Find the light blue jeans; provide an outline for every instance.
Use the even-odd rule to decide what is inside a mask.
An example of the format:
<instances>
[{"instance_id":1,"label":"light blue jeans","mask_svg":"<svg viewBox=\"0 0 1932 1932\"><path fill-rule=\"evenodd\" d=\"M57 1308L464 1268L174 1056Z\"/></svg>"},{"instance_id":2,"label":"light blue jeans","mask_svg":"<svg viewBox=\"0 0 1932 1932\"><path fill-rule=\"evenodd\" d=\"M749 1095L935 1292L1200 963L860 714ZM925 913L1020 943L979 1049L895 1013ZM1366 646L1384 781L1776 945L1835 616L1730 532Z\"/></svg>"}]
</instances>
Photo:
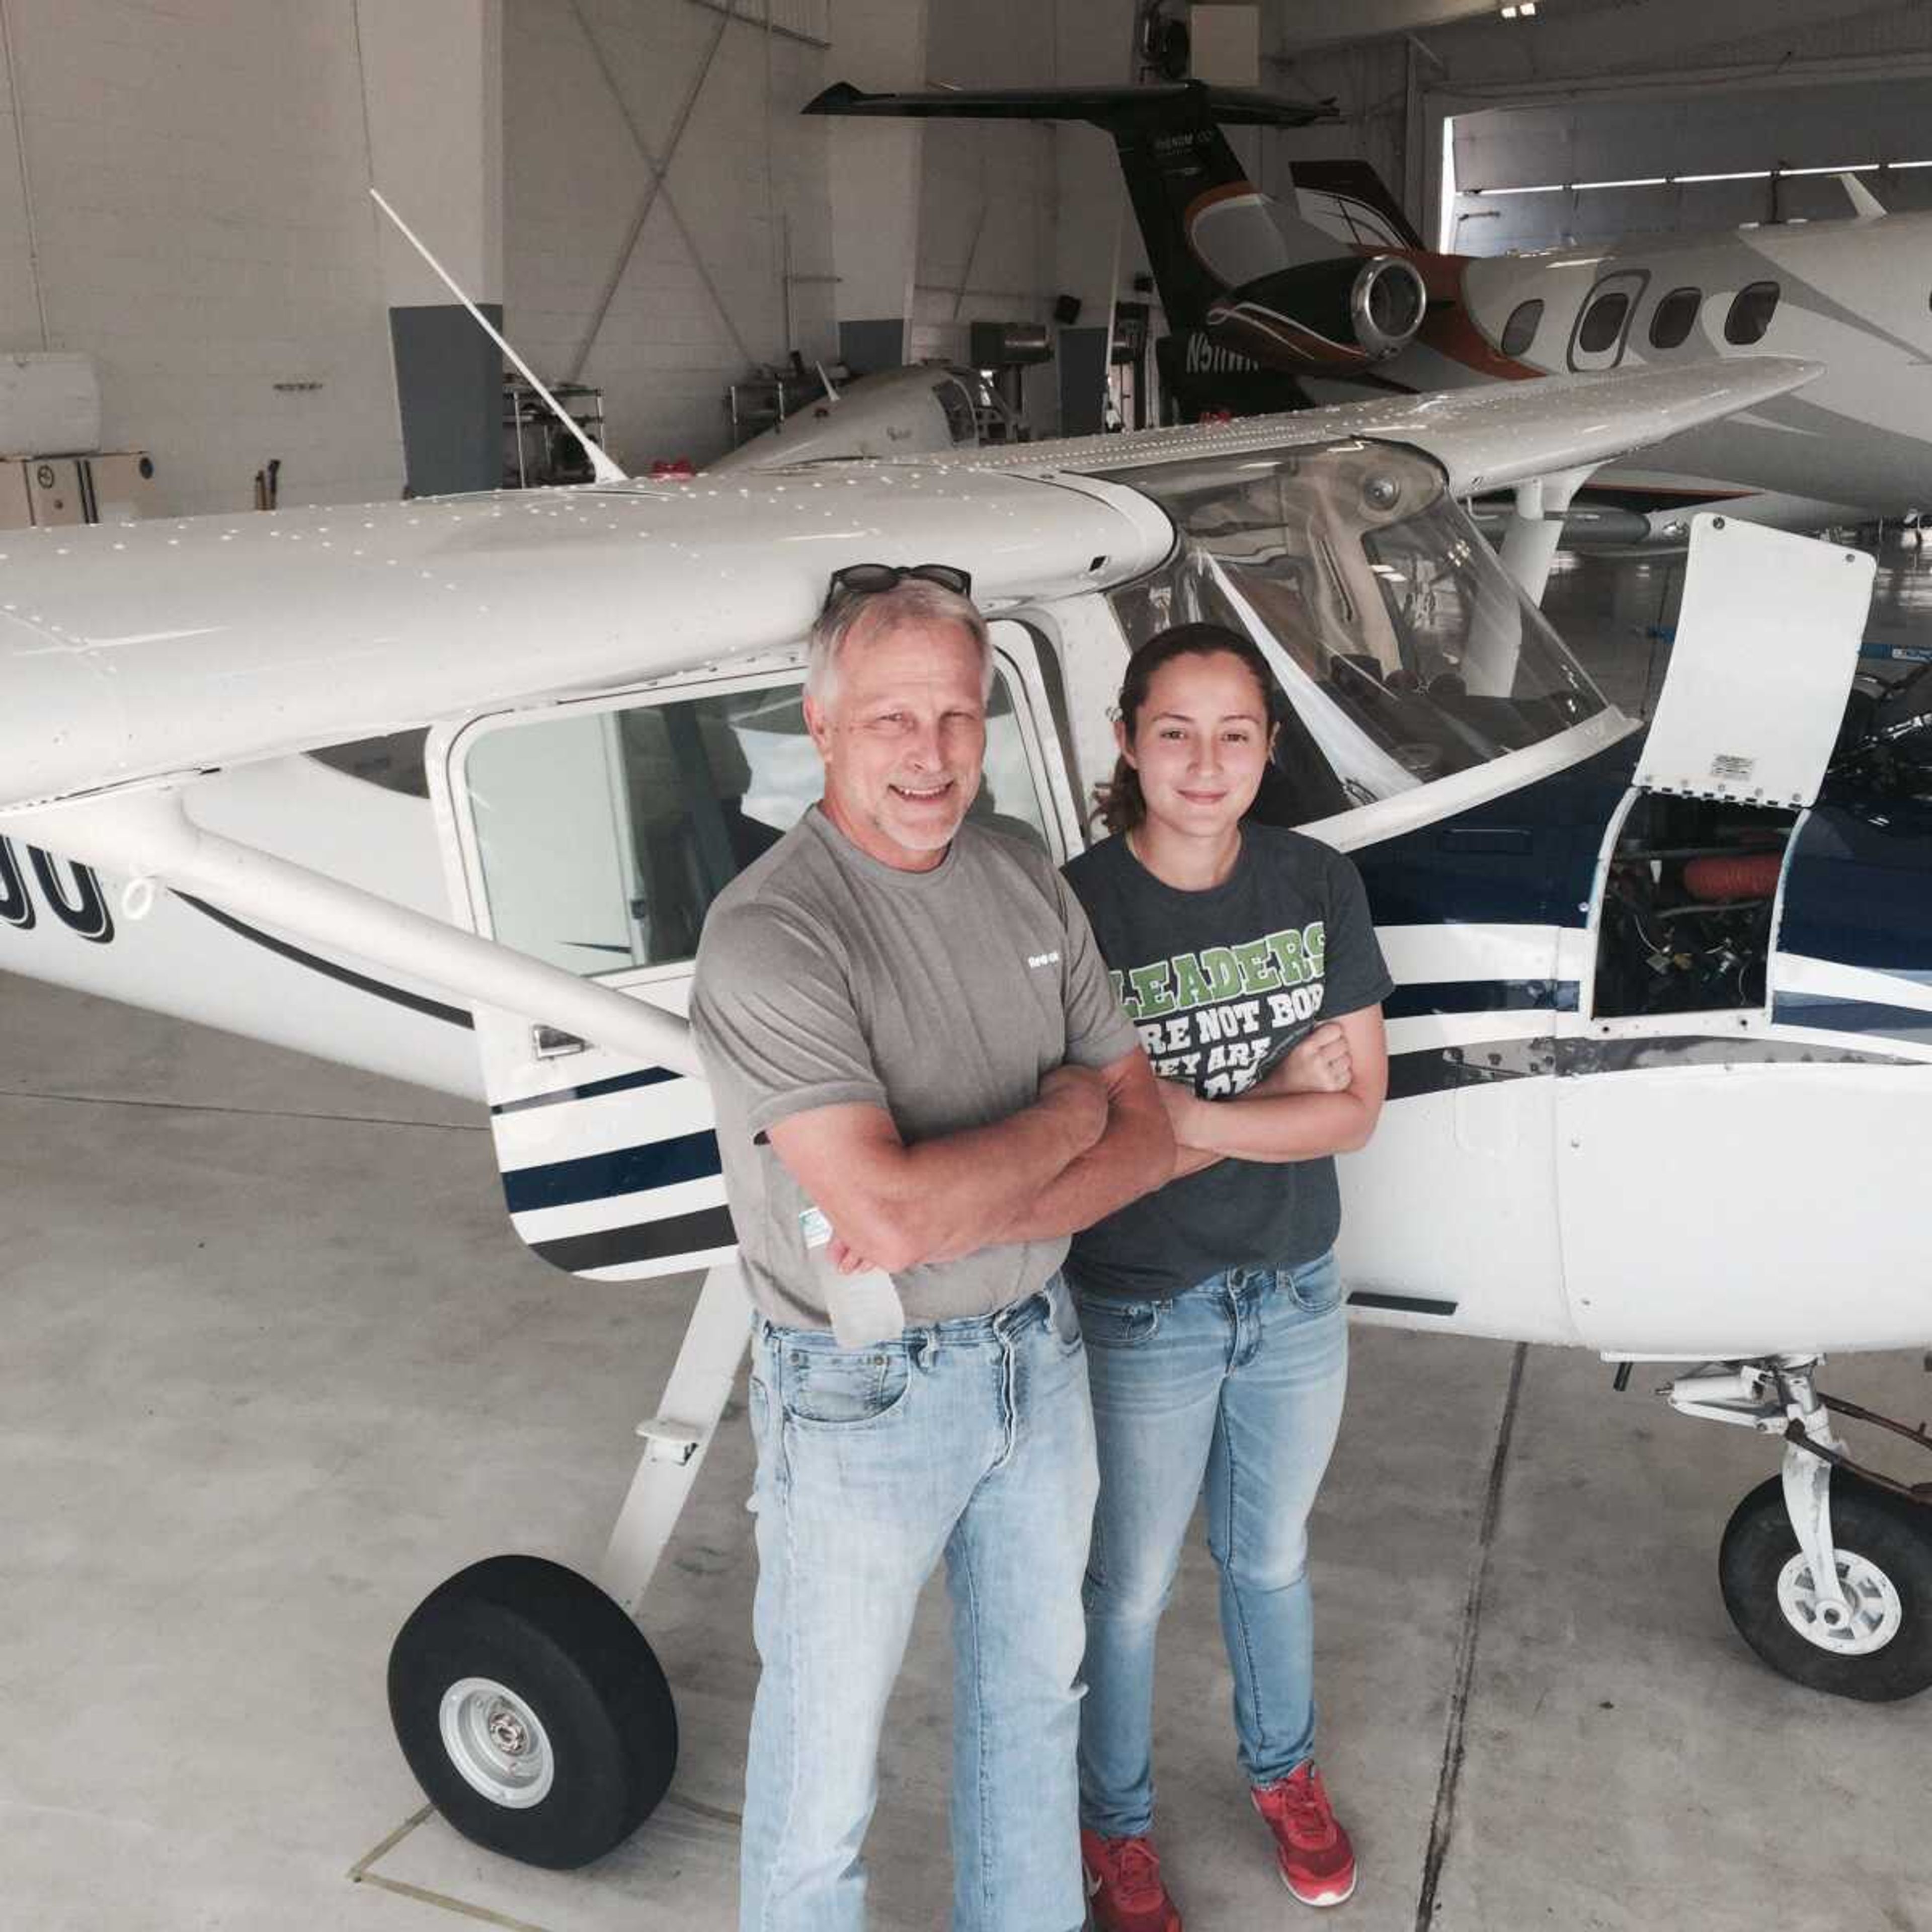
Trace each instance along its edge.
<instances>
[{"instance_id":1,"label":"light blue jeans","mask_svg":"<svg viewBox=\"0 0 1932 1932\"><path fill-rule=\"evenodd\" d=\"M1306 1521L1336 1436L1346 1388L1347 1339L1339 1274L1332 1252L1294 1270L1232 1269L1156 1303L1081 1298L1102 1481L1084 1592L1088 1629L1080 1743L1081 1822L1108 1838L1147 1834L1154 1814L1151 1717L1156 1628L1172 1590L1189 1520L1204 1480L1208 1541L1220 1573L1220 1622L1234 1680L1234 1716L1242 1766L1256 1786L1283 1778L1312 1755L1316 1723L1310 1596L1306 1573Z\"/></svg>"},{"instance_id":2,"label":"light blue jeans","mask_svg":"<svg viewBox=\"0 0 1932 1932\"><path fill-rule=\"evenodd\" d=\"M864 1924L866 1876L861 1847L875 1803L880 1726L921 1588L943 1555L952 1604L955 1659L952 1788L953 1932L1078 1932L1085 1915L1077 1840L1078 1678L1084 1637L1080 1593L1097 1481L1082 1343L1067 1287L1057 1275L1046 1290L990 1318L934 1324L877 1348L842 1350L829 1334L760 1326L754 1340L750 1412L759 1456L753 1498L760 1566L754 1628L763 1666L752 1715L743 1823L740 1904L741 1932L857 1932Z\"/></svg>"}]
</instances>

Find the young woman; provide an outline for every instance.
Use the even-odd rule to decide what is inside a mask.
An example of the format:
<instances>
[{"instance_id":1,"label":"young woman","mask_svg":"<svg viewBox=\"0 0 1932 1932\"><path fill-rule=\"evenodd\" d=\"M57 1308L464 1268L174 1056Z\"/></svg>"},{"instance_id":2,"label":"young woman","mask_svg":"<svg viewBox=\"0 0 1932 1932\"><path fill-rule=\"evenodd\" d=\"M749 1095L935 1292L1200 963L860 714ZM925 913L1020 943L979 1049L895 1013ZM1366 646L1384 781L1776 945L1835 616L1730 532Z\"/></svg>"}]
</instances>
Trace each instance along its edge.
<instances>
[{"instance_id":1,"label":"young woman","mask_svg":"<svg viewBox=\"0 0 1932 1932\"><path fill-rule=\"evenodd\" d=\"M1066 1268L1080 1300L1102 1481L1085 1588L1088 1636L1080 1749L1082 1850L1097 1932L1180 1932L1152 1846L1151 1703L1156 1631L1204 1480L1240 1758L1288 1889L1308 1904L1339 1904L1354 1888L1355 1859L1312 1762L1315 1724L1305 1525L1338 1427L1346 1372L1346 1316L1332 1247L1340 1216L1333 1155L1367 1141L1385 1094L1386 1058L1379 1004L1391 988L1355 869L1341 854L1300 834L1244 820L1266 772L1274 739L1273 680L1252 643L1216 625L1189 624L1159 634L1133 654L1119 700L1119 762L1100 808L1111 835L1066 868L1158 1076L1179 1148L1174 1179L1075 1238Z\"/></svg>"}]
</instances>

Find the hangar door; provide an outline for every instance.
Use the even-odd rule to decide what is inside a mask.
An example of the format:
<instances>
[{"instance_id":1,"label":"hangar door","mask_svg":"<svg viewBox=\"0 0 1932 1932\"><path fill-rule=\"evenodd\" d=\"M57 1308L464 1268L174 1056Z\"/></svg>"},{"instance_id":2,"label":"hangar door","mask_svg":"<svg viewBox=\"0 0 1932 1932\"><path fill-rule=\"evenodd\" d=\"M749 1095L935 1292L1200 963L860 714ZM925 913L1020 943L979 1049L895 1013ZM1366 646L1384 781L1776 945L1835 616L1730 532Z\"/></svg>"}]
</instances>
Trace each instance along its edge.
<instances>
[{"instance_id":1,"label":"hangar door","mask_svg":"<svg viewBox=\"0 0 1932 1932\"><path fill-rule=\"evenodd\" d=\"M1844 219L1852 210L1834 176L1801 172L1870 163L1932 161L1924 82L1860 82L1704 93L1694 100L1572 100L1556 105L1484 110L1454 116L1449 124L1454 194L1445 194L1444 248L1475 255L1606 243L1623 234L1698 233L1762 221ZM1903 166L1870 170L1858 177L1892 212L1932 208L1932 169Z\"/></svg>"}]
</instances>

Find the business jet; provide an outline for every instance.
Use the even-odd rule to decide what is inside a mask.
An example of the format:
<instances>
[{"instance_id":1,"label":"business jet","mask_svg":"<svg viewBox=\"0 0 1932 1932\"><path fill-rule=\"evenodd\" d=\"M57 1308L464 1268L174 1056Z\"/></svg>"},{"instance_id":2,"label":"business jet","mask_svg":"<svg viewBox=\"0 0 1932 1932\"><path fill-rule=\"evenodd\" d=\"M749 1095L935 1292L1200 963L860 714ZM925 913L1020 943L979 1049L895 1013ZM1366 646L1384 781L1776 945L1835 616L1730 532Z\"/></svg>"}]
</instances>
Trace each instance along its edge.
<instances>
[{"instance_id":1,"label":"business jet","mask_svg":"<svg viewBox=\"0 0 1932 1932\"><path fill-rule=\"evenodd\" d=\"M1224 122L1306 125L1318 112L1269 97L1185 82L1156 88L866 94L842 83L822 92L803 111L828 115L1086 119L1113 137L1171 333L1156 345L1162 381L1181 417L1263 412L1390 393L1426 393L1626 367L1672 367L1773 354L1816 360L1824 371L1804 392L1681 433L1646 452L1643 464L1598 474L1564 507L1568 542L1682 544L1700 509L1796 530L1916 517L1932 506L1932 392L1922 378L1932 351L1932 214L1888 214L1850 175L1851 218L1690 235L1626 236L1608 245L1481 259L1428 250L1372 171L1361 162L1294 162L1291 203L1263 195L1248 178L1222 130Z\"/></svg>"},{"instance_id":2,"label":"business jet","mask_svg":"<svg viewBox=\"0 0 1932 1932\"><path fill-rule=\"evenodd\" d=\"M435 1804L476 1842L538 1864L578 1866L620 1843L662 1796L678 1750L674 1700L636 1616L726 1403L748 1328L711 1109L684 1017L700 924L716 892L808 808L818 775L800 710L804 642L832 571L856 562L947 560L971 572L997 651L981 811L1063 860L1089 837L1084 802L1113 758L1106 712L1132 646L1171 622L1211 617L1251 634L1275 671L1289 715L1259 811L1349 851L1362 870L1391 968L1390 1101L1375 1142L1345 1163L1347 1292L1364 1322L1590 1348L1613 1364L1664 1363L1676 1409L1776 1438L1782 1468L1738 1504L1719 1557L1724 1598L1745 1641L1787 1677L1855 1698L1904 1697L1932 1682L1932 1522L1923 1498L1853 1458L1840 1418L1887 1424L1820 1390L1822 1354L1932 1340L1922 1216L1910 1190L1869 1186L1924 1153L1932 1107L1932 666L1849 703L1874 566L1860 553L1714 516L1698 520L1669 680L1648 731L1605 701L1534 606L1538 532L1498 556L1458 500L1507 488L1534 524L1540 478L1567 476L1738 412L1769 410L1817 374L1804 362L1762 356L1070 442L646 483L616 472L572 487L0 536L0 967L479 1100L488 1107L511 1222L536 1252L565 1273L639 1283L701 1269L705 1281L598 1576L525 1556L490 1556L432 1589L397 1637L388 1679L398 1741ZM1288 968L1262 964L1247 995L1294 1001Z\"/></svg>"}]
</instances>

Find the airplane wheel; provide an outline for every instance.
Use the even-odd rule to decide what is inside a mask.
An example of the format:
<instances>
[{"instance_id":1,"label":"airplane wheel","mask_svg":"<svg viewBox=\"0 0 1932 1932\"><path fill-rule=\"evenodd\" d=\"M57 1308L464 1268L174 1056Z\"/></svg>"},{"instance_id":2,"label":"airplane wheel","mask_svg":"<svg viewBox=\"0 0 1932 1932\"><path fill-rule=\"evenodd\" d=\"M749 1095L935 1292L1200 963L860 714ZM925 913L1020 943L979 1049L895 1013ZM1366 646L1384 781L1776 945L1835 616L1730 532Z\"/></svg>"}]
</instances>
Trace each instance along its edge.
<instances>
[{"instance_id":1,"label":"airplane wheel","mask_svg":"<svg viewBox=\"0 0 1932 1932\"><path fill-rule=\"evenodd\" d=\"M1892 1701L1913 1696L1932 1684L1932 1508L1898 1498L1838 1471L1832 1478L1831 1510L1838 1576L1852 1608L1848 1620L1829 1606L1821 1610L1810 1573L1785 1509L1781 1480L1774 1476L1748 1494L1734 1511L1724 1532L1718 1562L1726 1608L1744 1640L1771 1668L1804 1687L1865 1701Z\"/></svg>"},{"instance_id":2,"label":"airplane wheel","mask_svg":"<svg viewBox=\"0 0 1932 1932\"><path fill-rule=\"evenodd\" d=\"M424 1599L400 1630L390 1656L387 1684L392 1720L405 1758L427 1796L450 1825L477 1844L524 1862L554 1869L577 1868L616 1847L655 1808L670 1783L677 1756L678 1730L671 1692L650 1646L630 1617L604 1592L568 1568L532 1556L500 1555L454 1575Z\"/></svg>"}]
</instances>

